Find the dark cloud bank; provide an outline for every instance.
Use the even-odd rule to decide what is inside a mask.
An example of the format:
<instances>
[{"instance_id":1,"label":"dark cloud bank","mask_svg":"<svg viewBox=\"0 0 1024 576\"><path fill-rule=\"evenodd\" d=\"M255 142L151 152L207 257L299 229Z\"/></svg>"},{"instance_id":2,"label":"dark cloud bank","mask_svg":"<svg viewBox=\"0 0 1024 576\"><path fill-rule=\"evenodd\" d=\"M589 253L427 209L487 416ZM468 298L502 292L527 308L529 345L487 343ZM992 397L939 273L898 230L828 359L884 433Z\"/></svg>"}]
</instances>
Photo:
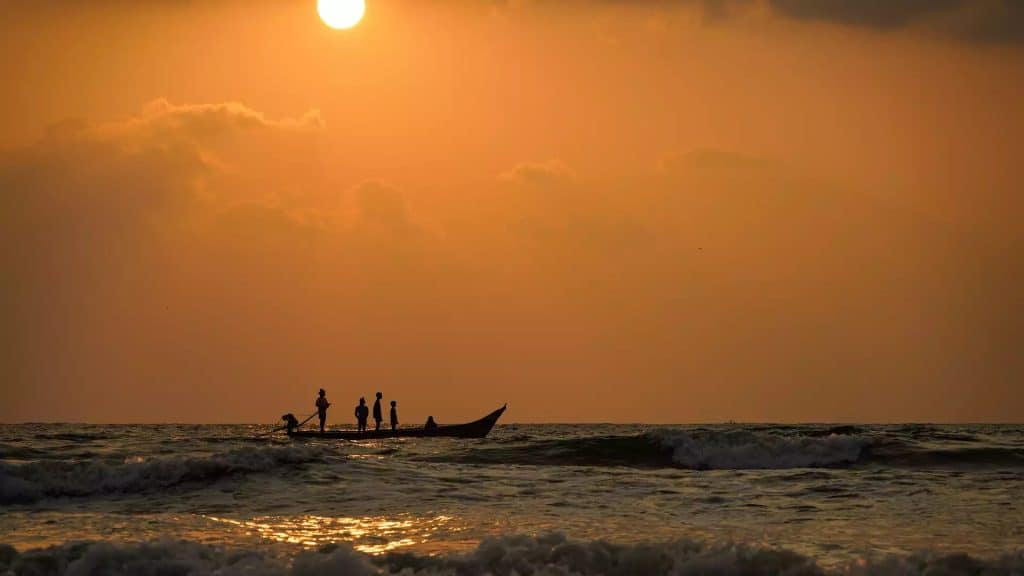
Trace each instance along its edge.
<instances>
[{"instance_id":1,"label":"dark cloud bank","mask_svg":"<svg viewBox=\"0 0 1024 576\"><path fill-rule=\"evenodd\" d=\"M1017 0L766 0L763 4L754 0L596 0L603 3L624 5L699 6L710 21L721 22L759 5L765 5L774 16L793 20L826 22L846 26L889 31L910 28L920 28L964 40L981 43L1024 43L1024 2Z\"/></svg>"},{"instance_id":2,"label":"dark cloud bank","mask_svg":"<svg viewBox=\"0 0 1024 576\"><path fill-rule=\"evenodd\" d=\"M964 39L981 42L1024 42L1024 3L1017 0L768 0L774 11L787 17L804 20L823 20L848 25L884 29L892 29L920 25L951 34Z\"/></svg>"}]
</instances>

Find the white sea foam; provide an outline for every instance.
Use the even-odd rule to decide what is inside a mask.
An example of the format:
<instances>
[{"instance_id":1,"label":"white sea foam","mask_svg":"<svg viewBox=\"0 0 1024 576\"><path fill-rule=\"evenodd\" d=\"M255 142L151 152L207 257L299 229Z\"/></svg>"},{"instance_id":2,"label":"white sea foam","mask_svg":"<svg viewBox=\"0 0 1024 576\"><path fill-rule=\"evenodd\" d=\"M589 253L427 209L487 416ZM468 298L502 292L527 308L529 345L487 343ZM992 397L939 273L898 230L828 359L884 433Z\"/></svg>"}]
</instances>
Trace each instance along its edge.
<instances>
[{"instance_id":1,"label":"white sea foam","mask_svg":"<svg viewBox=\"0 0 1024 576\"><path fill-rule=\"evenodd\" d=\"M138 493L190 484L208 484L229 476L272 471L281 468L320 460L328 454L325 447L317 445L291 445L240 448L206 457L191 457L131 458L119 464L96 459L79 462L57 461L40 461L17 465L0 463L0 504L30 503L44 498L63 497L80 497L104 494Z\"/></svg>"},{"instance_id":2,"label":"white sea foam","mask_svg":"<svg viewBox=\"0 0 1024 576\"><path fill-rule=\"evenodd\" d=\"M739 430L704 433L695 433L679 431L659 431L650 433L650 437L671 449L673 462L686 468L701 469L779 469L833 466L857 462L870 442L868 438L859 435L789 436Z\"/></svg>"},{"instance_id":3,"label":"white sea foam","mask_svg":"<svg viewBox=\"0 0 1024 576\"><path fill-rule=\"evenodd\" d=\"M833 572L821 569L812 559L784 550L738 545L709 545L688 539L662 544L616 545L600 541L579 542L555 534L538 537L508 536L484 540L472 553L441 556L394 553L379 557L370 557L342 544L305 552L289 558L262 549L227 549L190 542L169 540L132 544L101 542L72 543L18 554L13 548L0 545L0 573L41 576L216 575L277 576L356 576L389 575L510 576L514 575L577 576L673 575L692 576L709 574L765 576L779 574L790 576L845 574L853 576L898 576L906 574L938 574L954 576L973 574L1000 575L1020 574L1024 569L1024 551L985 561L964 555L921 554L910 556L889 556L850 564Z\"/></svg>"}]
</instances>

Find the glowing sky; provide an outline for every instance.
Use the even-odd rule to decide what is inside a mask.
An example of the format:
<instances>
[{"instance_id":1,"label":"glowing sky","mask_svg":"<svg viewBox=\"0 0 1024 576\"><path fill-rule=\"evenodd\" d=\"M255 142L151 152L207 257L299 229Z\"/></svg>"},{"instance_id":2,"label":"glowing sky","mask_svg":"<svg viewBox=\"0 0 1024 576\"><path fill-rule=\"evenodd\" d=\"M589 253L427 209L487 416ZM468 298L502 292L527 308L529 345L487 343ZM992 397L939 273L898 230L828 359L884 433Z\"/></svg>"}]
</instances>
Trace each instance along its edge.
<instances>
[{"instance_id":1,"label":"glowing sky","mask_svg":"<svg viewBox=\"0 0 1024 576\"><path fill-rule=\"evenodd\" d=\"M0 260L3 264L0 420L271 422L283 412L311 413L317 387L334 401L331 423L347 422L357 398L380 390L398 402L405 422L473 419L508 401L510 421L1020 421L1024 414L1024 226L1024 105L1024 4L1011 0L512 1L392 0L368 2L364 20L351 30L331 30L318 18L315 1L0 1Z\"/></svg>"}]
</instances>

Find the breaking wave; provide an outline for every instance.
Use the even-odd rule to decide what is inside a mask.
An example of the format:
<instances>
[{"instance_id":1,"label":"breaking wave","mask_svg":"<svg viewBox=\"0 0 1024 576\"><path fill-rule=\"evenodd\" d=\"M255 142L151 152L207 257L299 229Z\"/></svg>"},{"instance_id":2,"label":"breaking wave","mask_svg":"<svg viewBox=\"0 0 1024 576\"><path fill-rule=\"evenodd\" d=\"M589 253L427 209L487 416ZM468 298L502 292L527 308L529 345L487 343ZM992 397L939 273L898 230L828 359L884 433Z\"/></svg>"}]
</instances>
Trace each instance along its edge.
<instances>
[{"instance_id":1,"label":"breaking wave","mask_svg":"<svg viewBox=\"0 0 1024 576\"><path fill-rule=\"evenodd\" d=\"M695 434L683 432L658 432L650 434L648 438L671 450L673 463L683 467L693 469L782 469L841 466L856 463L870 444L868 437L857 435L833 434L826 436L783 436L739 430L706 434Z\"/></svg>"},{"instance_id":2,"label":"breaking wave","mask_svg":"<svg viewBox=\"0 0 1024 576\"><path fill-rule=\"evenodd\" d=\"M624 466L644 468L672 467L699 470L830 468L872 464L900 467L977 467L981 466L1024 467L1024 450L1016 447L971 445L966 447L940 449L880 436L864 434L854 427L842 427L822 433L780 434L742 429L730 430L693 430L665 429L634 435L596 436L477 447L455 454L432 456L431 460L485 464L600 466Z\"/></svg>"},{"instance_id":3,"label":"breaking wave","mask_svg":"<svg viewBox=\"0 0 1024 576\"><path fill-rule=\"evenodd\" d=\"M107 494L133 494L190 485L207 485L232 476L274 471L285 467L323 460L329 453L326 447L310 445L289 445L291 446L247 447L205 457L168 457L114 462L96 459L85 461L39 461L15 465L0 462L0 505L31 503L45 498L80 497Z\"/></svg>"},{"instance_id":4,"label":"breaking wave","mask_svg":"<svg viewBox=\"0 0 1024 576\"><path fill-rule=\"evenodd\" d=\"M524 445L474 448L456 456L460 462L495 464L603 466L625 466L646 468L671 467L703 470L712 469L773 469L840 466L858 462L871 440L859 435L789 436L747 431L697 431L659 430L637 435L619 436L599 436L531 442ZM450 458L446 454L438 459Z\"/></svg>"},{"instance_id":5,"label":"breaking wave","mask_svg":"<svg viewBox=\"0 0 1024 576\"><path fill-rule=\"evenodd\" d=\"M0 545L0 572L17 575L87 575L188 574L193 576L239 574L254 576L370 576L390 574L470 576L528 574L559 576L618 575L683 575L726 574L810 576L834 574L894 576L914 574L941 574L951 576L983 574L995 576L1017 574L1024 572L1024 551L987 560L961 554L945 555L924 553L908 556L886 556L855 563L833 570L822 569L813 559L791 551L742 545L712 545L687 539L663 544L616 545L600 541L574 541L556 533L539 537L509 536L485 539L470 553L433 556L394 552L374 558L338 543L287 558L268 549L228 549L186 541L165 540L145 543L79 542L19 553L10 546Z\"/></svg>"}]
</instances>

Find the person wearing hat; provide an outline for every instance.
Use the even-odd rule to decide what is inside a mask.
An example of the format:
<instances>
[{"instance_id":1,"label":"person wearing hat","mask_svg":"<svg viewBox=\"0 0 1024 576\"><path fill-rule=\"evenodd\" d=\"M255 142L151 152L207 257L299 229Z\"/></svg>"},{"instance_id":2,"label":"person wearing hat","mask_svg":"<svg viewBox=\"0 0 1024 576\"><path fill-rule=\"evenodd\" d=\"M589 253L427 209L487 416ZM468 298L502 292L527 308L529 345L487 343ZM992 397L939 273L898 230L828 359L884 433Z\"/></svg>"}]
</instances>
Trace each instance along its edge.
<instances>
[{"instance_id":1,"label":"person wearing hat","mask_svg":"<svg viewBox=\"0 0 1024 576\"><path fill-rule=\"evenodd\" d=\"M319 395L316 401L316 406L318 413L320 425L320 433L324 432L327 410L330 405L326 398L325 391L322 387L319 391Z\"/></svg>"}]
</instances>

